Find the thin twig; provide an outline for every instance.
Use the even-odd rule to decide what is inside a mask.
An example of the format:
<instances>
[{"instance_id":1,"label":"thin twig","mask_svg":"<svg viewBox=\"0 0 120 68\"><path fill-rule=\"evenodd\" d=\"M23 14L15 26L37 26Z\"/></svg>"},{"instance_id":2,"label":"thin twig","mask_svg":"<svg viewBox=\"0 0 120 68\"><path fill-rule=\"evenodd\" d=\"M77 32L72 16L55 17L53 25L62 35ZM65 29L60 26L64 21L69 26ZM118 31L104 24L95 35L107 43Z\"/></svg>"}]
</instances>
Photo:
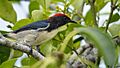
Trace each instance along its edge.
<instances>
[{"instance_id":1,"label":"thin twig","mask_svg":"<svg viewBox=\"0 0 120 68\"><path fill-rule=\"evenodd\" d=\"M113 13L113 11L117 8L116 4L118 0L115 1L115 3L113 3L113 0L111 0L111 10L108 20L106 27L105 32L107 32L109 25L111 22L112 17Z\"/></svg>"}]
</instances>

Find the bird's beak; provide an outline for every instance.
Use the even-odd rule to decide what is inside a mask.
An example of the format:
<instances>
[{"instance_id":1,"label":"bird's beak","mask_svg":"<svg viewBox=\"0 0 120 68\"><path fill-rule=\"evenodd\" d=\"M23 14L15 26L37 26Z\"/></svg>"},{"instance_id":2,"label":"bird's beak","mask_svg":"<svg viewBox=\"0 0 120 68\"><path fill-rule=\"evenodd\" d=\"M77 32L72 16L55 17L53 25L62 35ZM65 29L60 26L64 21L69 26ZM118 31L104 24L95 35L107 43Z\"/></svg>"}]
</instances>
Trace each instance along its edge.
<instances>
[{"instance_id":1,"label":"bird's beak","mask_svg":"<svg viewBox=\"0 0 120 68\"><path fill-rule=\"evenodd\" d=\"M78 23L74 21L72 21L74 20L69 21L72 23Z\"/></svg>"}]
</instances>

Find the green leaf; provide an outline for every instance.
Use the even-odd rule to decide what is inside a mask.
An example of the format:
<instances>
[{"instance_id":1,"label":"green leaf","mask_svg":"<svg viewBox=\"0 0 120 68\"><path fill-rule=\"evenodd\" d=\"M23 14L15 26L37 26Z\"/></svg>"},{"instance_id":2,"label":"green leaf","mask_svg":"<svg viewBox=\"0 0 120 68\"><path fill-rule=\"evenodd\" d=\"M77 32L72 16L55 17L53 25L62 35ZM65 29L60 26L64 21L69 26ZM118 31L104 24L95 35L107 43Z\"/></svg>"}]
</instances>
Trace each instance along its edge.
<instances>
[{"instance_id":1,"label":"green leaf","mask_svg":"<svg viewBox=\"0 0 120 68\"><path fill-rule=\"evenodd\" d=\"M36 10L32 11L32 18L34 21L43 20L47 18L48 18L47 13L46 15L42 9L40 10Z\"/></svg>"},{"instance_id":2,"label":"green leaf","mask_svg":"<svg viewBox=\"0 0 120 68\"><path fill-rule=\"evenodd\" d=\"M14 27L11 28L14 30L18 29L26 25L31 23L32 21L29 19L23 19L17 22L16 23L14 26Z\"/></svg>"},{"instance_id":3,"label":"green leaf","mask_svg":"<svg viewBox=\"0 0 120 68\"><path fill-rule=\"evenodd\" d=\"M60 51L62 51L63 52L67 46L68 43L73 36L77 34L77 31L73 31L71 32L67 35L63 41L63 43L61 43Z\"/></svg>"},{"instance_id":4,"label":"green leaf","mask_svg":"<svg viewBox=\"0 0 120 68\"><path fill-rule=\"evenodd\" d=\"M94 20L93 16L92 12L93 13L91 9L87 12L87 13L85 17L85 24L89 26L94 26L94 21L92 20ZM96 0L95 3L95 7L96 13L100 11L100 10L108 3L103 0Z\"/></svg>"},{"instance_id":5,"label":"green leaf","mask_svg":"<svg viewBox=\"0 0 120 68\"><path fill-rule=\"evenodd\" d=\"M27 58L24 58L22 61L22 65L25 66L29 65L30 66L37 62L37 60L35 58L31 57Z\"/></svg>"},{"instance_id":6,"label":"green leaf","mask_svg":"<svg viewBox=\"0 0 120 68\"><path fill-rule=\"evenodd\" d=\"M40 6L41 4L42 8L46 9L45 10L50 6L51 0L31 0L31 3L33 1L37 1L35 2L39 3ZM33 4L33 6L34 6L34 5Z\"/></svg>"},{"instance_id":7,"label":"green leaf","mask_svg":"<svg viewBox=\"0 0 120 68\"><path fill-rule=\"evenodd\" d=\"M118 21L120 19L120 15L117 13L113 15L111 21L110 20L111 23L114 22Z\"/></svg>"},{"instance_id":8,"label":"green leaf","mask_svg":"<svg viewBox=\"0 0 120 68\"><path fill-rule=\"evenodd\" d=\"M78 9L82 8L82 5L84 0L72 0L72 5L73 5L75 9L80 10Z\"/></svg>"},{"instance_id":9,"label":"green leaf","mask_svg":"<svg viewBox=\"0 0 120 68\"><path fill-rule=\"evenodd\" d=\"M64 40L62 44L61 42L60 52L61 50L62 52L66 50L65 49L68 43L72 37L78 33L82 34L82 35L87 37L85 38L87 38L98 48L100 55L102 55L105 61L106 65L113 66L115 63L117 59L116 50L115 49L115 45L113 41L110 37L111 36L109 36L106 34L95 28L91 28L87 27L86 28L84 27L80 27L82 28L77 28L73 31L68 34Z\"/></svg>"},{"instance_id":10,"label":"green leaf","mask_svg":"<svg viewBox=\"0 0 120 68\"><path fill-rule=\"evenodd\" d=\"M9 58L10 52L10 48L3 46L0 45L0 64L4 62Z\"/></svg>"},{"instance_id":11,"label":"green leaf","mask_svg":"<svg viewBox=\"0 0 120 68\"><path fill-rule=\"evenodd\" d=\"M0 0L0 17L3 19L12 23L15 23L17 19L16 13L12 6L12 4L7 0Z\"/></svg>"},{"instance_id":12,"label":"green leaf","mask_svg":"<svg viewBox=\"0 0 120 68\"><path fill-rule=\"evenodd\" d=\"M36 1L31 1L29 5L29 9L30 15L32 11L35 10L39 10L39 3Z\"/></svg>"},{"instance_id":13,"label":"green leaf","mask_svg":"<svg viewBox=\"0 0 120 68\"><path fill-rule=\"evenodd\" d=\"M64 0L52 0L53 3L62 2L64 2Z\"/></svg>"},{"instance_id":14,"label":"green leaf","mask_svg":"<svg viewBox=\"0 0 120 68\"><path fill-rule=\"evenodd\" d=\"M8 31L0 30L0 33L3 34L10 33Z\"/></svg>"},{"instance_id":15,"label":"green leaf","mask_svg":"<svg viewBox=\"0 0 120 68\"><path fill-rule=\"evenodd\" d=\"M109 29L109 30L113 37L118 36L120 31L120 24L114 24L110 26Z\"/></svg>"},{"instance_id":16,"label":"green leaf","mask_svg":"<svg viewBox=\"0 0 120 68\"><path fill-rule=\"evenodd\" d=\"M103 0L96 0L95 3L96 12L98 12L108 3Z\"/></svg>"},{"instance_id":17,"label":"green leaf","mask_svg":"<svg viewBox=\"0 0 120 68\"><path fill-rule=\"evenodd\" d=\"M92 15L92 10L90 9L87 13L85 17L85 24L89 26L93 26L94 24L94 20L93 22L94 19Z\"/></svg>"},{"instance_id":18,"label":"green leaf","mask_svg":"<svg viewBox=\"0 0 120 68\"><path fill-rule=\"evenodd\" d=\"M50 40L51 41L46 42L40 46L40 48L41 52L45 55L50 55L52 53L52 49L55 48L51 45L54 43Z\"/></svg>"},{"instance_id":19,"label":"green leaf","mask_svg":"<svg viewBox=\"0 0 120 68\"><path fill-rule=\"evenodd\" d=\"M85 36L89 39L90 39L93 44L98 48L99 52L103 57L103 58L105 61L106 65L113 66L115 63L117 59L116 50L115 49L115 45L113 41L110 37L111 36L109 36L106 34L97 29L93 28L77 28L74 30Z\"/></svg>"},{"instance_id":20,"label":"green leaf","mask_svg":"<svg viewBox=\"0 0 120 68\"><path fill-rule=\"evenodd\" d=\"M50 57L46 57L46 60L45 58L43 62L39 61L33 65L32 64L31 68L57 68L58 67L57 64L59 62L56 62L55 57L49 56Z\"/></svg>"},{"instance_id":21,"label":"green leaf","mask_svg":"<svg viewBox=\"0 0 120 68\"><path fill-rule=\"evenodd\" d=\"M0 68L13 68L14 66L15 61L16 63L17 58L13 58L15 59L11 59L5 62L0 65Z\"/></svg>"},{"instance_id":22,"label":"green leaf","mask_svg":"<svg viewBox=\"0 0 120 68\"><path fill-rule=\"evenodd\" d=\"M22 66L22 68L31 68L31 66Z\"/></svg>"},{"instance_id":23,"label":"green leaf","mask_svg":"<svg viewBox=\"0 0 120 68\"><path fill-rule=\"evenodd\" d=\"M13 55L14 53L13 58L17 58L23 55L23 52L16 50L14 50L14 51Z\"/></svg>"}]
</instances>

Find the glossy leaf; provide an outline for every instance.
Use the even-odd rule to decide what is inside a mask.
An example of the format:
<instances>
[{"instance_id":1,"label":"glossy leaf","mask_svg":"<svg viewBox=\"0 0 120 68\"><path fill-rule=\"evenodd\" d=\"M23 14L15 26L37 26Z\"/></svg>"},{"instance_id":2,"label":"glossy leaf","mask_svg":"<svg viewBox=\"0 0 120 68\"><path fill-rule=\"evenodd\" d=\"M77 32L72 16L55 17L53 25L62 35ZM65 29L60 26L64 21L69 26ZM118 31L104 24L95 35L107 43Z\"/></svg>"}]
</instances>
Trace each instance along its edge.
<instances>
[{"instance_id":1,"label":"glossy leaf","mask_svg":"<svg viewBox=\"0 0 120 68\"><path fill-rule=\"evenodd\" d=\"M31 23L32 21L29 19L23 19L17 22L16 23L12 28L14 30L18 29L26 25Z\"/></svg>"},{"instance_id":2,"label":"glossy leaf","mask_svg":"<svg viewBox=\"0 0 120 68\"><path fill-rule=\"evenodd\" d=\"M92 14L92 10L90 9L87 13L85 17L85 24L89 26L93 26L94 25L94 21L92 20L94 20Z\"/></svg>"},{"instance_id":3,"label":"glossy leaf","mask_svg":"<svg viewBox=\"0 0 120 68\"><path fill-rule=\"evenodd\" d=\"M113 37L117 36L118 34L119 36L120 28L120 24L114 24L110 26L109 29L109 30Z\"/></svg>"},{"instance_id":4,"label":"glossy leaf","mask_svg":"<svg viewBox=\"0 0 120 68\"><path fill-rule=\"evenodd\" d=\"M42 9L40 10L36 10L32 11L32 19L35 21L47 19L48 17L44 12Z\"/></svg>"},{"instance_id":5,"label":"glossy leaf","mask_svg":"<svg viewBox=\"0 0 120 68\"><path fill-rule=\"evenodd\" d=\"M106 34L95 28L77 28L74 30L85 36L98 48L100 55L102 55L106 64L106 65L113 66L115 63L117 59L116 50L115 49L115 45L113 41L110 37L111 36L109 36Z\"/></svg>"},{"instance_id":6,"label":"glossy leaf","mask_svg":"<svg viewBox=\"0 0 120 68\"><path fill-rule=\"evenodd\" d=\"M11 3L12 2L10 2L7 0L0 0L0 17L3 19L12 23L15 23L17 20L16 12L15 12Z\"/></svg>"},{"instance_id":7,"label":"glossy leaf","mask_svg":"<svg viewBox=\"0 0 120 68\"><path fill-rule=\"evenodd\" d=\"M14 67L14 63L15 63L17 59L15 58L13 59L11 59L6 61L0 65L0 68L13 68Z\"/></svg>"},{"instance_id":8,"label":"glossy leaf","mask_svg":"<svg viewBox=\"0 0 120 68\"><path fill-rule=\"evenodd\" d=\"M106 64L107 65L111 66L115 64L117 58L115 57L117 57L115 48L115 44L114 43L110 37L110 36L107 35L99 30L95 28L91 28L85 27L87 28L83 27L80 27L82 28L77 28L73 31L68 34L64 40L62 44L61 42L60 52L61 50L62 52L66 50L65 49L68 43L72 37L78 33L82 34L82 35L87 37L87 39L89 39L98 49L101 56L103 56L104 59Z\"/></svg>"},{"instance_id":9,"label":"glossy leaf","mask_svg":"<svg viewBox=\"0 0 120 68\"><path fill-rule=\"evenodd\" d=\"M120 15L117 13L113 15L111 21L110 20L111 23L114 22L118 21L120 19Z\"/></svg>"}]
</instances>

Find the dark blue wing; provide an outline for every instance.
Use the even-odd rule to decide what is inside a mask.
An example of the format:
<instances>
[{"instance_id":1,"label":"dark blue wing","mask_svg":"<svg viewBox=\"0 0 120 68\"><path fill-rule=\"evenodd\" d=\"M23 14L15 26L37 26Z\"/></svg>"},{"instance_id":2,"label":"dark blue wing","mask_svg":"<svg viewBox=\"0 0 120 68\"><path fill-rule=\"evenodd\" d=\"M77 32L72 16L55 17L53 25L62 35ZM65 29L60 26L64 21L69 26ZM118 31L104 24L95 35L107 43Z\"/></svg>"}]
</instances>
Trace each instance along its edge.
<instances>
[{"instance_id":1,"label":"dark blue wing","mask_svg":"<svg viewBox=\"0 0 120 68\"><path fill-rule=\"evenodd\" d=\"M17 30L13 31L13 33L17 33L21 31L28 30L34 29L33 30L40 28L46 28L49 24L47 20L43 20L41 21L34 22L23 27Z\"/></svg>"}]
</instances>

